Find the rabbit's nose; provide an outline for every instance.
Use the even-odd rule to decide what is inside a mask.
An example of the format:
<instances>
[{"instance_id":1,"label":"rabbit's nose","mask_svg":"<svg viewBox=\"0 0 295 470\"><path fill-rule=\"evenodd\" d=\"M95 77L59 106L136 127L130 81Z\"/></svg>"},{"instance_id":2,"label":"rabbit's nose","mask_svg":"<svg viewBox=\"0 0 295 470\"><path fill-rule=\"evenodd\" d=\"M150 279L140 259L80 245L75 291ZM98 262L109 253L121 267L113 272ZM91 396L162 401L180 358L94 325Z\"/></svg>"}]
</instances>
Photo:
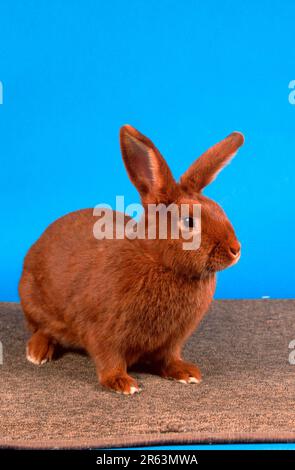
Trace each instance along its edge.
<instances>
[{"instance_id":1,"label":"rabbit's nose","mask_svg":"<svg viewBox=\"0 0 295 470\"><path fill-rule=\"evenodd\" d=\"M240 256L239 255L241 250L241 246L240 242L236 241L230 245L229 248L230 254L234 257Z\"/></svg>"}]
</instances>

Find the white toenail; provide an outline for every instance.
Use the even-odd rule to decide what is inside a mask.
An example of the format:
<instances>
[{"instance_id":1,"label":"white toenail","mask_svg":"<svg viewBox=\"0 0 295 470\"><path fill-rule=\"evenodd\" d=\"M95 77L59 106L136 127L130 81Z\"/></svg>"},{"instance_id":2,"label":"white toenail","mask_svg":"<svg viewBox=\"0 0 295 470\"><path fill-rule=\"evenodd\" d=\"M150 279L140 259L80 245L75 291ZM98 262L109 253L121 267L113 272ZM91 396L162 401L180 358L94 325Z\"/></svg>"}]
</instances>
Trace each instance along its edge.
<instances>
[{"instance_id":1,"label":"white toenail","mask_svg":"<svg viewBox=\"0 0 295 470\"><path fill-rule=\"evenodd\" d=\"M177 381L180 383L187 384L188 382L186 380L182 379Z\"/></svg>"},{"instance_id":2,"label":"white toenail","mask_svg":"<svg viewBox=\"0 0 295 470\"><path fill-rule=\"evenodd\" d=\"M200 383L200 380L195 377L189 377L189 378L188 382L191 383L197 384Z\"/></svg>"},{"instance_id":3,"label":"white toenail","mask_svg":"<svg viewBox=\"0 0 295 470\"><path fill-rule=\"evenodd\" d=\"M36 365L40 365L40 363L37 359L33 357L29 354L27 352L27 356L26 356L28 361Z\"/></svg>"},{"instance_id":4,"label":"white toenail","mask_svg":"<svg viewBox=\"0 0 295 470\"><path fill-rule=\"evenodd\" d=\"M47 362L47 358L46 358L41 361L29 354L29 351L27 346L26 351L26 356L27 360L35 365L41 365Z\"/></svg>"}]
</instances>

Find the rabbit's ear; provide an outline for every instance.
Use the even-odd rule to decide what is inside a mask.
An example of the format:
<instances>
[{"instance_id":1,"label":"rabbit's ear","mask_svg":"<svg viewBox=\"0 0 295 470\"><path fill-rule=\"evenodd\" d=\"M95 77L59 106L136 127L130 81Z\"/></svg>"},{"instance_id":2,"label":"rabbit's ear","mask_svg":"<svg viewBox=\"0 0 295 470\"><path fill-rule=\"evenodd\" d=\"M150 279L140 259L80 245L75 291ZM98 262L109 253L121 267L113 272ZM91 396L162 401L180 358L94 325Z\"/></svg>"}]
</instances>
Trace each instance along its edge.
<instances>
[{"instance_id":1,"label":"rabbit's ear","mask_svg":"<svg viewBox=\"0 0 295 470\"><path fill-rule=\"evenodd\" d=\"M199 192L206 186L213 181L222 168L229 163L236 153L238 149L244 142L244 135L238 132L234 132L226 138L209 149L196 160L182 176L180 182L181 186L187 190L194 192Z\"/></svg>"},{"instance_id":2,"label":"rabbit's ear","mask_svg":"<svg viewBox=\"0 0 295 470\"><path fill-rule=\"evenodd\" d=\"M130 125L124 125L120 131L120 141L123 160L130 179L140 193L143 203L169 203L173 201L175 191L177 187L176 183L166 162L152 142Z\"/></svg>"}]
</instances>

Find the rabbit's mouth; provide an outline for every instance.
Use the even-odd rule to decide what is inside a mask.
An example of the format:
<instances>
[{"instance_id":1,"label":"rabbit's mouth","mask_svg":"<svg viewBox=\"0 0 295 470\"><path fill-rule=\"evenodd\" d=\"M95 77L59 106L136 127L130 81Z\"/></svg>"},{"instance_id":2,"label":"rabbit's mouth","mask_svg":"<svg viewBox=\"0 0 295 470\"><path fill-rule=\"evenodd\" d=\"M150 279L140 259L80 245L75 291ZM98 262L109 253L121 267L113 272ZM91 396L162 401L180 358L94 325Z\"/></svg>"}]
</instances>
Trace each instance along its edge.
<instances>
[{"instance_id":1,"label":"rabbit's mouth","mask_svg":"<svg viewBox=\"0 0 295 470\"><path fill-rule=\"evenodd\" d=\"M228 266L230 267L236 264L239 260L241 256L241 249L237 254L233 255L233 259L230 265Z\"/></svg>"},{"instance_id":2,"label":"rabbit's mouth","mask_svg":"<svg viewBox=\"0 0 295 470\"><path fill-rule=\"evenodd\" d=\"M209 267L212 262L214 263L216 256L218 257L218 252L220 249L221 243L219 242L217 243L216 243L210 251L208 255L208 261Z\"/></svg>"},{"instance_id":3,"label":"rabbit's mouth","mask_svg":"<svg viewBox=\"0 0 295 470\"><path fill-rule=\"evenodd\" d=\"M208 271L220 271L225 269L234 265L240 260L241 254L240 244L237 241L238 245L234 248L230 246L226 247L220 242L213 247L208 256L208 259L206 269Z\"/></svg>"}]
</instances>

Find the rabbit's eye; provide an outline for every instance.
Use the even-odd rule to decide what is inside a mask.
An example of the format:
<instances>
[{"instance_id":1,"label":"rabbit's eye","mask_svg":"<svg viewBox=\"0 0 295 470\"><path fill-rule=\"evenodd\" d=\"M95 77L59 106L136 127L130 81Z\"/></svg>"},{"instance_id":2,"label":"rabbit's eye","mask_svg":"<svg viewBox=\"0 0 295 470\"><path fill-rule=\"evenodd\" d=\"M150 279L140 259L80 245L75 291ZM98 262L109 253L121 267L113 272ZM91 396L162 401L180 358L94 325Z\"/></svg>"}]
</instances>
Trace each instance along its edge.
<instances>
[{"instance_id":1,"label":"rabbit's eye","mask_svg":"<svg viewBox=\"0 0 295 470\"><path fill-rule=\"evenodd\" d=\"M182 220L183 226L188 229L191 229L195 227L195 221L193 217L184 217Z\"/></svg>"}]
</instances>

